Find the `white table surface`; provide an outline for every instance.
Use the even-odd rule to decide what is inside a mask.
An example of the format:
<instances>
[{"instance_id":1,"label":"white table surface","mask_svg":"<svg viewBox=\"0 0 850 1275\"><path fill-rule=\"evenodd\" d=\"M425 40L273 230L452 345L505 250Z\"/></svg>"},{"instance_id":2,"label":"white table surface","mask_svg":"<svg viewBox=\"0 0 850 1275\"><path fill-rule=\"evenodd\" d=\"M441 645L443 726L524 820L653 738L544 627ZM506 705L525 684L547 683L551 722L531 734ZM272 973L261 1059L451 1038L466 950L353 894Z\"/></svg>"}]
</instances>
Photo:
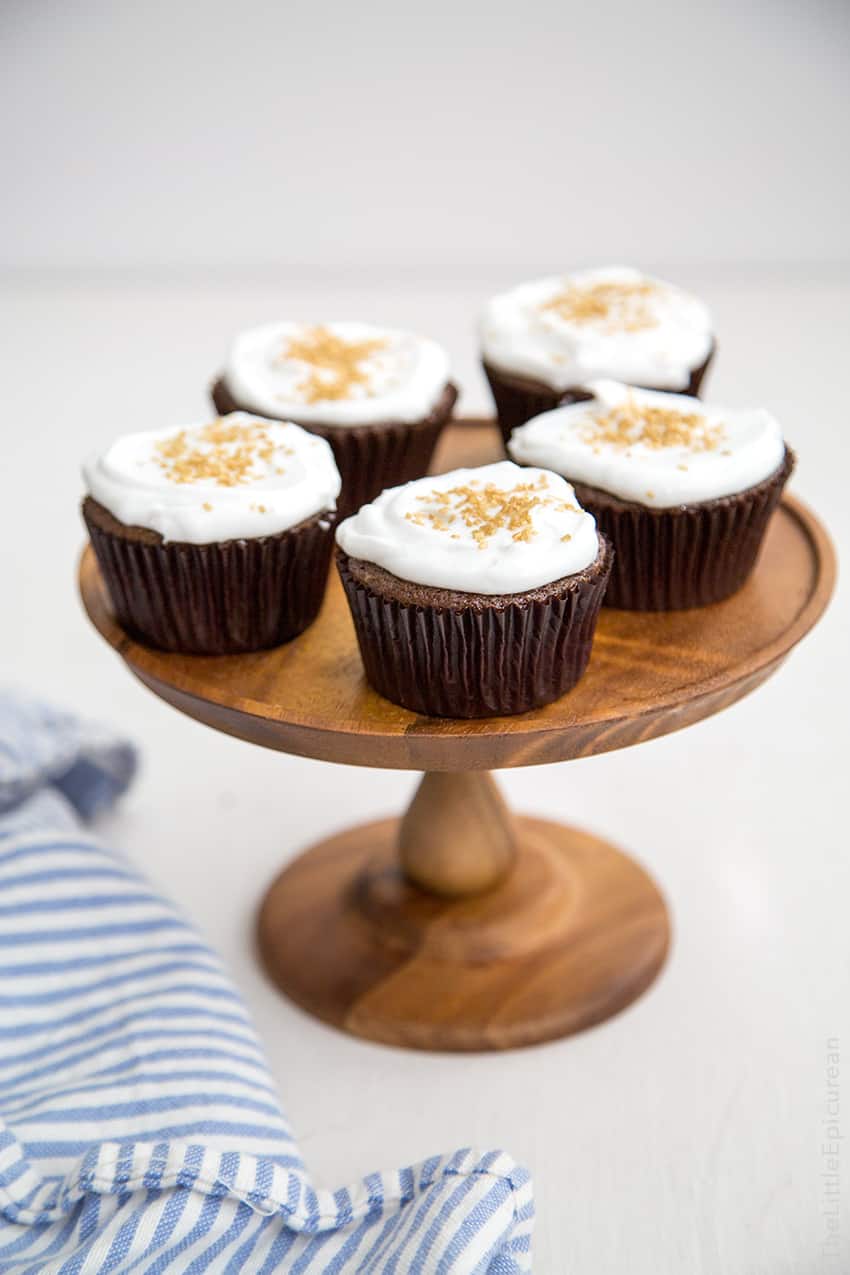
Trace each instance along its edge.
<instances>
[{"instance_id":1,"label":"white table surface","mask_svg":"<svg viewBox=\"0 0 850 1275\"><path fill-rule=\"evenodd\" d=\"M335 1032L294 1009L263 979L251 946L254 908L270 877L298 850L341 827L402 809L416 780L411 774L334 766L264 751L186 720L142 688L90 628L76 596L75 569L83 534L77 510L80 457L118 432L202 418L206 386L235 328L285 313L359 315L408 324L441 338L453 353L467 411L483 408L487 395L475 361L474 315L481 298L507 280L496 272L471 278L408 278L14 276L2 288L4 457L0 474L3 678L115 723L139 742L145 759L138 784L103 830L184 906L227 960L255 1016L308 1164L320 1184L334 1187L376 1168L400 1165L466 1144L506 1148L535 1173L538 1210L535 1271L582 1275L797 1275L850 1269L850 1148L842 1151L842 1257L824 1258L826 1194L822 1151L828 1039L839 1037L846 1093L843 1132L850 1139L850 856L847 852L847 593L839 594L822 623L764 688L716 718L639 748L565 765L505 772L501 781L516 808L580 823L628 848L649 867L666 890L676 929L671 960L652 990L621 1016L574 1038L524 1051L480 1056L430 1055L371 1045ZM850 278L780 271L679 273L680 280L700 290L715 309L720 348L709 391L716 400L772 406L800 457L792 488L819 511L839 544L848 542Z\"/></svg>"}]
</instances>

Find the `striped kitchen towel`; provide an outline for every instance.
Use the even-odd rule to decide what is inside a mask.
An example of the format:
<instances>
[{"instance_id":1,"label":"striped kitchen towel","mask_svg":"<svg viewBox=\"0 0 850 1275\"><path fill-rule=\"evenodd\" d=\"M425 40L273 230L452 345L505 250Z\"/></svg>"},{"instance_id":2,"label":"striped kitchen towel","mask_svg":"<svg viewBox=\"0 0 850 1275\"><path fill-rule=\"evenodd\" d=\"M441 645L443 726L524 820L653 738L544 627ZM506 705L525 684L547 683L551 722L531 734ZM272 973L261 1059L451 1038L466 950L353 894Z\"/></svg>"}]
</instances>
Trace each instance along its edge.
<instances>
[{"instance_id":1,"label":"striped kitchen towel","mask_svg":"<svg viewBox=\"0 0 850 1275\"><path fill-rule=\"evenodd\" d=\"M70 716L8 693L0 696L0 1275L91 1275L108 1272L271 1275L275 1273L512 1275L531 1269L532 1190L528 1174L502 1152L457 1151L402 1170L371 1174L356 1185L331 1192L313 1188L281 1108L248 1014L219 961L176 908L158 896L130 863L85 832L82 820L109 806L131 781L135 763L129 746Z\"/></svg>"}]
</instances>

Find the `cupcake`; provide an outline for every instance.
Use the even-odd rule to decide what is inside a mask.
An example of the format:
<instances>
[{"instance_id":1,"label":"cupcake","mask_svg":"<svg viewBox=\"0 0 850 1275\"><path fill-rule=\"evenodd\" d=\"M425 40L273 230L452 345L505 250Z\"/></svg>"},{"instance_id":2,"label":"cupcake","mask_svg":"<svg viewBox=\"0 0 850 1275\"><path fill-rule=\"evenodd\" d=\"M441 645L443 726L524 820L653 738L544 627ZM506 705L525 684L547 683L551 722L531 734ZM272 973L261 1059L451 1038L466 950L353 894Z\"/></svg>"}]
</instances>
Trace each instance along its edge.
<instances>
[{"instance_id":1,"label":"cupcake","mask_svg":"<svg viewBox=\"0 0 850 1275\"><path fill-rule=\"evenodd\" d=\"M611 549L605 538L598 535L593 517L580 508L571 487L559 475L502 462L474 469L462 469L388 490L338 526L337 563L350 606L367 679L380 694L414 712L439 717L475 718L524 712L556 700L577 683L587 665L601 601L611 569Z\"/></svg>"},{"instance_id":2,"label":"cupcake","mask_svg":"<svg viewBox=\"0 0 850 1275\"><path fill-rule=\"evenodd\" d=\"M385 488L426 474L440 432L450 417L458 392L450 382L448 356L436 342L411 334L358 322L336 322L317 325L280 321L240 333L234 344L224 372L213 386L212 397L218 412L225 413L238 409L296 422L329 442L342 478L340 515L354 511Z\"/></svg>"},{"instance_id":3,"label":"cupcake","mask_svg":"<svg viewBox=\"0 0 850 1275\"><path fill-rule=\"evenodd\" d=\"M84 465L87 493L82 512L118 621L130 633L148 643L170 651L216 655L251 651L274 646L294 638L315 619L323 598L331 552L340 480L328 443L296 426L237 413L204 425L125 435Z\"/></svg>"},{"instance_id":4,"label":"cupcake","mask_svg":"<svg viewBox=\"0 0 850 1275\"><path fill-rule=\"evenodd\" d=\"M508 448L513 459L531 466L546 465L572 481L578 498L613 544L615 559L605 605L636 610L664 610L701 606L721 600L739 589L752 571L770 518L795 461L773 416L761 409L727 410L687 396L639 390L603 380L587 386L591 398L540 415L513 432Z\"/></svg>"},{"instance_id":5,"label":"cupcake","mask_svg":"<svg viewBox=\"0 0 850 1275\"><path fill-rule=\"evenodd\" d=\"M534 416L584 396L581 386L589 380L608 378L643 387L696 395L714 351L711 317L702 302L680 289L631 269L617 267L529 282L492 299L483 314L480 330L484 369L494 397L500 426L506 443L512 430Z\"/></svg>"}]
</instances>

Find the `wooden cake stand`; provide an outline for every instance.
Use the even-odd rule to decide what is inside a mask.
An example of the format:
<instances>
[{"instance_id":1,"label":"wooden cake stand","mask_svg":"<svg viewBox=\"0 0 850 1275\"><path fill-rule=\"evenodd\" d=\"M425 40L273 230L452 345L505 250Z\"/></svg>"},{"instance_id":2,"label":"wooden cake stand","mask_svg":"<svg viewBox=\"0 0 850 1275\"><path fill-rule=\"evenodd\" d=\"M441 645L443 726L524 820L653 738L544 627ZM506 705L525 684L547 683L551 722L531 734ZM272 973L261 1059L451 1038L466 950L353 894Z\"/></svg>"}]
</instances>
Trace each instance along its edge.
<instances>
[{"instance_id":1,"label":"wooden cake stand","mask_svg":"<svg viewBox=\"0 0 850 1275\"><path fill-rule=\"evenodd\" d=\"M81 558L80 585L84 605L96 628L146 686L173 706L217 730L282 751L333 762L426 772L405 816L355 827L318 843L284 868L266 894L259 912L259 947L275 985L313 1015L357 1035L401 1046L455 1050L509 1048L563 1036L605 1019L631 1003L656 977L668 953L669 923L663 897L649 875L633 860L594 835L542 819L511 816L488 770L562 761L631 745L687 726L732 704L767 679L820 617L832 592L836 564L828 535L802 502L786 496L774 517L755 573L737 596L705 609L650 615L603 609L588 673L573 691L549 707L519 716L468 722L420 717L382 699L365 682L347 604L334 571L319 620L292 644L235 658L165 654L135 642L116 624L91 548ZM446 431L434 462L437 470L490 461L502 452L495 427L487 422L460 422Z\"/></svg>"}]
</instances>

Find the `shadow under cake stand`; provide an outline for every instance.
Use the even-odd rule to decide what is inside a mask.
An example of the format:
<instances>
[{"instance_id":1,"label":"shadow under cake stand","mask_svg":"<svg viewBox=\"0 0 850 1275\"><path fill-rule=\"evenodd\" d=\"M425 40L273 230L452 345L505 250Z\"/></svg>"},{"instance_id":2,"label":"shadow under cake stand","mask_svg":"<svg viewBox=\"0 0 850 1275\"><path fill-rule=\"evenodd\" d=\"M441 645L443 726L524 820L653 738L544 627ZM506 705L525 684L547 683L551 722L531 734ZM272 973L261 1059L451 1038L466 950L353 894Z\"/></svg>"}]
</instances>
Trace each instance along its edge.
<instances>
[{"instance_id":1,"label":"shadow under cake stand","mask_svg":"<svg viewBox=\"0 0 850 1275\"><path fill-rule=\"evenodd\" d=\"M650 985L664 964L671 930L662 894L644 869L609 843L584 831L533 817L512 817L488 771L499 768L557 762L622 748L687 726L732 704L768 678L822 614L832 591L836 564L829 538L812 512L787 495L773 517L755 573L740 593L721 603L700 610L647 614L603 609L588 671L577 687L556 703L521 716L472 721L420 717L383 699L366 684L344 593L334 571L320 617L306 633L285 647L243 656L199 657L164 653L137 643L117 625L91 547L82 556L79 587L94 626L148 688L179 710L222 732L271 748L331 762L426 772L405 816L351 828L313 846L285 867L264 896L258 922L260 955L272 980L294 1001L317 1017L362 1037L402 1046L453 1051L509 1048L560 1037L602 1021L627 1006ZM502 453L493 423L467 420L445 431L435 461L435 470L485 463Z\"/></svg>"}]
</instances>

